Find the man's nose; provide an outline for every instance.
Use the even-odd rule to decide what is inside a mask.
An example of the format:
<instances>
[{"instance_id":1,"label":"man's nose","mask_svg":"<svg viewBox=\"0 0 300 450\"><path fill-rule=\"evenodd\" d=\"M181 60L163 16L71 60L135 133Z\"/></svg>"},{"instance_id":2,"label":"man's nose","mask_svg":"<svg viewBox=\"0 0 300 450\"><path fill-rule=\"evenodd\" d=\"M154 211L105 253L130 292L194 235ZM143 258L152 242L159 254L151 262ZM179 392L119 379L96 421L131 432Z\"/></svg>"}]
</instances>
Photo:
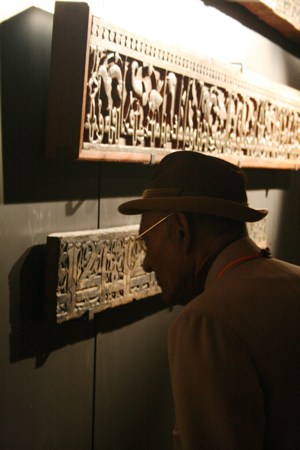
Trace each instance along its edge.
<instances>
[{"instance_id":1,"label":"man's nose","mask_svg":"<svg viewBox=\"0 0 300 450\"><path fill-rule=\"evenodd\" d=\"M144 270L144 271L149 273L153 271L153 267L152 269L149 259L147 255L147 252L146 254L143 261L142 266Z\"/></svg>"}]
</instances>

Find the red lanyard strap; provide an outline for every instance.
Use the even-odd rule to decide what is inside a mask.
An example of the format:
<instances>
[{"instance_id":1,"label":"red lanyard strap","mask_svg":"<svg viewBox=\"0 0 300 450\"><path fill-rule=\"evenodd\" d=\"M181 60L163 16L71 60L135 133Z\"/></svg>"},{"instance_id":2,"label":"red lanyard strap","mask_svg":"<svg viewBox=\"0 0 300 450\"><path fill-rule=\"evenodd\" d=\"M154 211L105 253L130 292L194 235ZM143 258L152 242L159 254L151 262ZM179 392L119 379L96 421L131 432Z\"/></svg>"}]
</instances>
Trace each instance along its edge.
<instances>
[{"instance_id":1,"label":"red lanyard strap","mask_svg":"<svg viewBox=\"0 0 300 450\"><path fill-rule=\"evenodd\" d=\"M240 258L232 262L225 267L219 274L217 278L218 279L232 266L240 262L258 258L266 257L270 257L270 253L268 248L266 249L261 251L261 253L247 256Z\"/></svg>"}]
</instances>

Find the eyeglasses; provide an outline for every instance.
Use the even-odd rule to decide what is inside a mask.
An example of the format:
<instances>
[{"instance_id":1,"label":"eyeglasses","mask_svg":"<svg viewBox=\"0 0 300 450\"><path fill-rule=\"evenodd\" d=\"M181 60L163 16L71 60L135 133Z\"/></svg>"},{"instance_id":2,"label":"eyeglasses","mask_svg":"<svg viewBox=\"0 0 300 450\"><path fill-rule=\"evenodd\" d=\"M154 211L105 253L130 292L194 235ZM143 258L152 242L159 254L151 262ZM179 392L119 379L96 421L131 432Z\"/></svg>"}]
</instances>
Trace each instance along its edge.
<instances>
[{"instance_id":1,"label":"eyeglasses","mask_svg":"<svg viewBox=\"0 0 300 450\"><path fill-rule=\"evenodd\" d=\"M147 252L147 245L143 237L144 235L157 226L171 216L177 213L173 212L162 219L149 228L134 239L136 240L134 241L138 242L138 243L144 252Z\"/></svg>"}]
</instances>

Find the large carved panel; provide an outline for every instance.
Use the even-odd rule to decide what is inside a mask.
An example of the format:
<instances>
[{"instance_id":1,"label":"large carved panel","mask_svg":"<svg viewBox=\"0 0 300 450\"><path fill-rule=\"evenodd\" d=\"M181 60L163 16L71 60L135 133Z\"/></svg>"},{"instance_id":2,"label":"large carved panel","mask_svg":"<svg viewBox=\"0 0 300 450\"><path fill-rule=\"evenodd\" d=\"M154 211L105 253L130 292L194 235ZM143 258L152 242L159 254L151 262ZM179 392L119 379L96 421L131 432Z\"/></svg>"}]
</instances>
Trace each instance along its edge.
<instances>
[{"instance_id":1,"label":"large carved panel","mask_svg":"<svg viewBox=\"0 0 300 450\"><path fill-rule=\"evenodd\" d=\"M58 233L47 236L46 291L47 310L49 315L55 316L58 323L81 317L88 312L91 317L95 313L114 307L157 294L161 292L156 280L154 273L145 273L141 267L144 255L134 238L138 232L138 225L134 226L80 232ZM248 230L250 235L260 247L266 247L266 218L259 222L254 224L248 224Z\"/></svg>"},{"instance_id":2,"label":"large carved panel","mask_svg":"<svg viewBox=\"0 0 300 450\"><path fill-rule=\"evenodd\" d=\"M274 83L250 73L241 73L236 66L228 65L194 53L182 51L144 38L91 15L88 5L84 3L57 2L54 17L46 155L50 157L76 159L157 162L167 153L178 150L197 151L217 156L247 167L297 168L300 161L300 92L285 86Z\"/></svg>"},{"instance_id":3,"label":"large carved panel","mask_svg":"<svg viewBox=\"0 0 300 450\"><path fill-rule=\"evenodd\" d=\"M279 31L285 36L294 41L300 44L300 0L257 0L253 1L245 0L227 0L227 1L240 3L261 19Z\"/></svg>"}]
</instances>

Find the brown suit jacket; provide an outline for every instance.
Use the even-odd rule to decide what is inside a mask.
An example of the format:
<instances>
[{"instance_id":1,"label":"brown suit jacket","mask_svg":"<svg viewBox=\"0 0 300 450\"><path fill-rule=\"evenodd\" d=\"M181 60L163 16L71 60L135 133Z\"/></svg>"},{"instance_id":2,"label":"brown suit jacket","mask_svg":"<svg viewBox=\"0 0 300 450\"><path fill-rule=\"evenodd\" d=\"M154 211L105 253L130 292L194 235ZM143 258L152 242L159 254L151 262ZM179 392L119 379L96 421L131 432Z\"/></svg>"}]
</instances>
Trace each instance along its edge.
<instances>
[{"instance_id":1,"label":"brown suit jacket","mask_svg":"<svg viewBox=\"0 0 300 450\"><path fill-rule=\"evenodd\" d=\"M248 255L257 253L261 250L247 237L228 246L214 261L207 278L204 292L187 304L170 328L168 341L170 368L176 416L174 435L175 448L187 450L300 450L300 267L273 259L262 258L245 261L232 266L217 280L219 273L231 262Z\"/></svg>"}]
</instances>

